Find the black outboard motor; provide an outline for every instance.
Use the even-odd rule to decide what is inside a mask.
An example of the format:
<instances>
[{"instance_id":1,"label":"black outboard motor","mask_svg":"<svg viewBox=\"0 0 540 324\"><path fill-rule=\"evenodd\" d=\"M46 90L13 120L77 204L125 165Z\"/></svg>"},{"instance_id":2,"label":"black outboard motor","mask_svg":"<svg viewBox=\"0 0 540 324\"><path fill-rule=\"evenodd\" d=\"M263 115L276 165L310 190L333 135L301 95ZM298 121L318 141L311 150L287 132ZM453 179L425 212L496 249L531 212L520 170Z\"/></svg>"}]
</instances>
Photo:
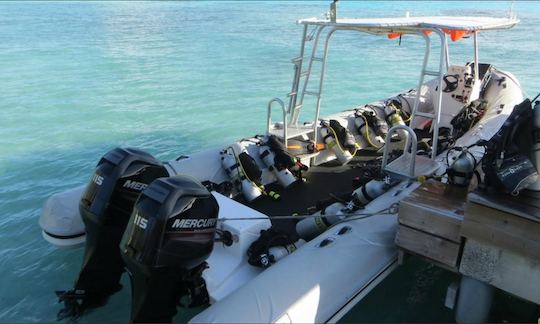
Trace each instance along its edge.
<instances>
[{"instance_id":1,"label":"black outboard motor","mask_svg":"<svg viewBox=\"0 0 540 324\"><path fill-rule=\"evenodd\" d=\"M149 154L141 150L130 148L125 149L117 148L110 151L100 160L81 200L79 207L86 229L86 247L81 271L73 289L69 291L56 291L60 302L64 302L65 306L58 314L58 320L69 317L76 319L86 310L104 305L110 295L114 294L122 288L119 282L124 269L124 264L118 247L136 200L141 192L150 182L159 177L169 176L163 164Z\"/></svg>"},{"instance_id":2,"label":"black outboard motor","mask_svg":"<svg viewBox=\"0 0 540 324\"><path fill-rule=\"evenodd\" d=\"M181 304L183 296L191 300L187 306L198 306L208 303L208 296L204 280L201 276L202 272L207 266L205 260L212 252L219 209L217 201L203 185L187 176L176 176L168 178L160 178L151 183L142 193L136 203L120 245L121 252L131 279L132 287L132 303L131 322L170 322L176 313L176 306Z\"/></svg>"}]
</instances>

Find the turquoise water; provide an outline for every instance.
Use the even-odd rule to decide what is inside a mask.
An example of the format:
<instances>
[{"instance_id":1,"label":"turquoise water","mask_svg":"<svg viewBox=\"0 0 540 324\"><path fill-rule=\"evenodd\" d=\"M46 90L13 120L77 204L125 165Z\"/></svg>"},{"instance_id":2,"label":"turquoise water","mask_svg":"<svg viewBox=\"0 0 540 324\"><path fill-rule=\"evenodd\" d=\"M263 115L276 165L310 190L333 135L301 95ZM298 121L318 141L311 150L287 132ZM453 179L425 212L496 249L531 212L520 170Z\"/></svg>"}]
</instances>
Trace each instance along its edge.
<instances>
[{"instance_id":1,"label":"turquoise water","mask_svg":"<svg viewBox=\"0 0 540 324\"><path fill-rule=\"evenodd\" d=\"M80 268L82 250L56 250L42 239L37 223L43 202L49 195L86 182L93 167L103 153L117 146L137 146L164 160L210 147L224 145L238 138L264 132L266 103L274 96L284 97L290 88L292 69L289 59L297 55L301 28L294 23L297 18L319 16L327 10L328 2L211 2L0 2L0 211L0 322L54 321L58 308L53 290L70 288ZM385 38L350 34L335 37L331 51L322 111L326 114L386 96L416 84L421 50L417 40L405 36L401 46ZM540 24L537 19L540 9L539 2L517 2L514 7L522 21L519 26L508 32L480 35L480 59L512 72L521 80L524 90L532 97L540 90L537 80ZM412 14L504 14L510 8L510 2L353 2L344 0L339 3L342 16L358 17ZM113 297L105 308L86 317L83 321L125 321L129 316L129 286L124 277L125 289ZM398 304L385 309L379 305L385 296L367 304L369 316L357 315L356 320L397 320L403 312ZM451 53L457 55L453 62L462 63L471 59L470 39L452 44ZM420 283L406 289L425 291L427 286ZM442 310L429 319L449 319ZM432 302L439 309L440 299Z\"/></svg>"}]
</instances>

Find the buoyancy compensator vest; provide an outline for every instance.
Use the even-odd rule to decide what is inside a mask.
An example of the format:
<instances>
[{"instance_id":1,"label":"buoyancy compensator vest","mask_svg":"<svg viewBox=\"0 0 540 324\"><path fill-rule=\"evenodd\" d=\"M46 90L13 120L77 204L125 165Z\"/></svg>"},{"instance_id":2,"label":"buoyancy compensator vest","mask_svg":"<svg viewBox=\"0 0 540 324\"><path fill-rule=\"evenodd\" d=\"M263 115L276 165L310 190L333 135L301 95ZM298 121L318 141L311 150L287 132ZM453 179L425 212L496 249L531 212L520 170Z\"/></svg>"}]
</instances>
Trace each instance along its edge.
<instances>
[{"instance_id":1,"label":"buoyancy compensator vest","mask_svg":"<svg viewBox=\"0 0 540 324\"><path fill-rule=\"evenodd\" d=\"M532 161L536 168L539 173L540 171L540 101L535 101L534 110L534 119L533 140L533 144L530 154ZM529 190L536 191L540 191L540 176L539 179L533 184L528 187Z\"/></svg>"},{"instance_id":2,"label":"buoyancy compensator vest","mask_svg":"<svg viewBox=\"0 0 540 324\"><path fill-rule=\"evenodd\" d=\"M150 182L159 177L169 176L167 171L161 163L149 154L141 150L130 148L116 148L104 155L97 165L94 173L80 201L79 209L86 228L86 246L81 270L73 289L69 291L57 291L58 299L64 303L64 308L58 312L58 319L69 318L76 319L87 310L104 305L108 297L121 289L120 278L124 270L124 264L121 258L118 246L132 211L135 202L141 191L147 187Z\"/></svg>"},{"instance_id":3,"label":"buoyancy compensator vest","mask_svg":"<svg viewBox=\"0 0 540 324\"><path fill-rule=\"evenodd\" d=\"M521 190L526 188L538 179L538 173L528 156L533 142L533 113L530 100L528 98L520 104L515 106L512 112L498 132L488 141L484 144L486 148L485 156L482 161L482 168L485 174L484 186L489 190L502 191L509 193L516 194Z\"/></svg>"}]
</instances>

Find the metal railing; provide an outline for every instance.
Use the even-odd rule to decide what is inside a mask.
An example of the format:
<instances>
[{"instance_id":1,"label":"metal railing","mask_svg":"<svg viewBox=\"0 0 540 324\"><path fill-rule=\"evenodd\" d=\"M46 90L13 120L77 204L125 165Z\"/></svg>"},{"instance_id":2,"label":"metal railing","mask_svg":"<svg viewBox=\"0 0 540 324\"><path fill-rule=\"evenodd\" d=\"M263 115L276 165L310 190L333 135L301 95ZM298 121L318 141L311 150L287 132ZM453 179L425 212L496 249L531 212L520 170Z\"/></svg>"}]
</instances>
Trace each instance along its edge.
<instances>
[{"instance_id":1,"label":"metal railing","mask_svg":"<svg viewBox=\"0 0 540 324\"><path fill-rule=\"evenodd\" d=\"M281 106L283 114L283 136L285 147L287 147L287 130L288 126L287 119L287 110L284 103L281 99L276 97L269 101L267 108L267 135L270 135L270 131L272 126L271 113L272 115L272 106L274 102L276 102Z\"/></svg>"}]
</instances>

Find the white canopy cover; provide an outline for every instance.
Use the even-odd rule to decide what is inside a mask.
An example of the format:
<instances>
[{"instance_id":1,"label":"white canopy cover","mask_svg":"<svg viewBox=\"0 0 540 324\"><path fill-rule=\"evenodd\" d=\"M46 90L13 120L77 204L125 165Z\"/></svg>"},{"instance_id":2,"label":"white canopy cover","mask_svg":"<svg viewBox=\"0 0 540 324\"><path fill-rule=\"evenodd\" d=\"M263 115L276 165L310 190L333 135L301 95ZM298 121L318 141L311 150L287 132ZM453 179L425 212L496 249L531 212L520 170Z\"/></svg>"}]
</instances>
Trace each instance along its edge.
<instances>
[{"instance_id":1,"label":"white canopy cover","mask_svg":"<svg viewBox=\"0 0 540 324\"><path fill-rule=\"evenodd\" d=\"M435 29L462 30L471 32L476 31L485 31L505 29L509 29L519 23L519 19L512 17L505 18L481 17L444 16L428 16L424 17L405 17L383 18L362 18L356 19L344 18L338 19L334 23L327 19L313 18L302 19L298 21L299 24L316 25L324 25L336 27L346 27L362 29L372 32L387 33L406 32L406 31L422 29Z\"/></svg>"}]
</instances>

